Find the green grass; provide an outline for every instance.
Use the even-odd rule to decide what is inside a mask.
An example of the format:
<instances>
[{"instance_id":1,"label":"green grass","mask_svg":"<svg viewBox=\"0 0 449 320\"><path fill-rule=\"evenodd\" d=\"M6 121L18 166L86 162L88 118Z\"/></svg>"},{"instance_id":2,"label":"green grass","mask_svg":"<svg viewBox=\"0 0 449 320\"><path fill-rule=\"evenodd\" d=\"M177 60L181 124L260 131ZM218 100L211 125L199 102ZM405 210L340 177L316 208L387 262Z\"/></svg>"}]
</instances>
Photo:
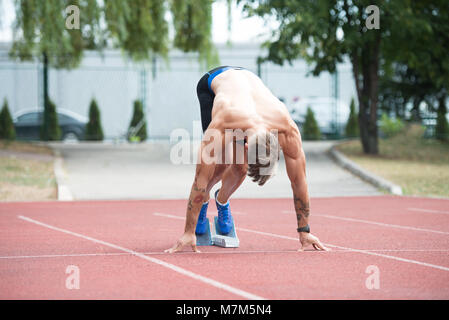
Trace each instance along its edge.
<instances>
[{"instance_id":1,"label":"green grass","mask_svg":"<svg viewBox=\"0 0 449 320\"><path fill-rule=\"evenodd\" d=\"M52 150L44 146L38 146L21 142L6 142L0 141L0 150L7 151L0 155L0 201L33 201L52 200L56 199L56 182L53 170L53 162L51 157L42 157L42 155L52 155ZM37 155L34 160L33 155Z\"/></svg>"},{"instance_id":2,"label":"green grass","mask_svg":"<svg viewBox=\"0 0 449 320\"><path fill-rule=\"evenodd\" d=\"M385 178L401 186L405 195L432 196L449 197L449 143L445 143L435 140L422 138L424 130L420 125L410 125L403 130L400 134L388 139L380 139L379 146L380 153L376 156L368 156L363 153L360 141L353 141L345 142L336 148L352 160L369 171Z\"/></svg>"},{"instance_id":3,"label":"green grass","mask_svg":"<svg viewBox=\"0 0 449 320\"><path fill-rule=\"evenodd\" d=\"M0 170L3 174L0 178L0 183L9 183L17 185L30 186L34 186L40 188L47 188L56 182L52 173L53 167L53 162L46 162L24 159L0 157Z\"/></svg>"}]
</instances>

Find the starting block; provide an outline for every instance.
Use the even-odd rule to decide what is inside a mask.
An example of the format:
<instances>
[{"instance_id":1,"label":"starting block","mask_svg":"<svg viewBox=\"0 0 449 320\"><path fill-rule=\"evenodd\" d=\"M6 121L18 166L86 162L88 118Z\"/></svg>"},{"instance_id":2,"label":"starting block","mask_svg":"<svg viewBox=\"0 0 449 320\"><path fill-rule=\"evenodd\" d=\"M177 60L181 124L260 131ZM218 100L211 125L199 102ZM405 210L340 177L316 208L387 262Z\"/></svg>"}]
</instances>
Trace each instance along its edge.
<instances>
[{"instance_id":1,"label":"starting block","mask_svg":"<svg viewBox=\"0 0 449 320\"><path fill-rule=\"evenodd\" d=\"M198 235L196 233L196 245L199 246L209 246L213 245L213 241L212 240L210 227L209 220L207 217L206 220L207 218L206 231L204 234Z\"/></svg>"},{"instance_id":2,"label":"starting block","mask_svg":"<svg viewBox=\"0 0 449 320\"><path fill-rule=\"evenodd\" d=\"M235 228L234 222L232 216L232 227L231 231L227 234L225 235L221 234L218 225L218 218L216 215L214 218L214 226L212 229L212 234L211 234L213 245L229 248L235 248L239 247L239 241Z\"/></svg>"},{"instance_id":3,"label":"starting block","mask_svg":"<svg viewBox=\"0 0 449 320\"><path fill-rule=\"evenodd\" d=\"M206 233L200 235L196 235L196 246L209 246L214 245L227 248L235 248L239 247L239 240L237 236L233 219L232 220L233 225L231 231L225 235L220 232L217 221L218 217L214 216L214 223L211 231L209 220L207 217Z\"/></svg>"}]
</instances>

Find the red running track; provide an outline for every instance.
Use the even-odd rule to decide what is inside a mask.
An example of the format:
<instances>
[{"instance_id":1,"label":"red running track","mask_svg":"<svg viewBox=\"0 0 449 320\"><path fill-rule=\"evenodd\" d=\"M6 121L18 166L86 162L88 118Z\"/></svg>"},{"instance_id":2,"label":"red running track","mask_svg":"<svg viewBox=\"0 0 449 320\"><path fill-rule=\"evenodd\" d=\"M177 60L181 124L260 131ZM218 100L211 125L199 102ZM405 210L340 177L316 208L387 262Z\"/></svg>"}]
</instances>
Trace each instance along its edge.
<instances>
[{"instance_id":1,"label":"red running track","mask_svg":"<svg viewBox=\"0 0 449 320\"><path fill-rule=\"evenodd\" d=\"M202 253L196 254L185 248L184 252L170 255L162 251L171 247L183 231L186 200L16 203L0 204L0 299L286 299L449 299L449 200L407 197L380 196L373 197L312 198L311 231L331 248L330 252L296 251L299 246L296 230L296 220L291 199L236 199L231 201L241 247L234 249L214 247L201 247ZM79 271L79 289L67 289L66 282L74 276L67 266L76 266ZM209 216L215 215L214 204L209 209Z\"/></svg>"}]
</instances>

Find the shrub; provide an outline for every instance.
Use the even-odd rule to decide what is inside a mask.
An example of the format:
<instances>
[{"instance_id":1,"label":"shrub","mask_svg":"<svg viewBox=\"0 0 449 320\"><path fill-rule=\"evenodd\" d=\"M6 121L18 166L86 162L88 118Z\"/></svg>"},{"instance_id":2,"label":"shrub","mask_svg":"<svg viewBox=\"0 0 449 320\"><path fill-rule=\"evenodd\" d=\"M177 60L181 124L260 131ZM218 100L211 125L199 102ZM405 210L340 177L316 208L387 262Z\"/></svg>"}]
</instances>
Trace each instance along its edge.
<instances>
[{"instance_id":1,"label":"shrub","mask_svg":"<svg viewBox=\"0 0 449 320\"><path fill-rule=\"evenodd\" d=\"M351 100L349 117L346 125L345 130L346 137L354 138L359 136L359 131L358 116L356 111L355 110L355 105L353 97Z\"/></svg>"},{"instance_id":2,"label":"shrub","mask_svg":"<svg viewBox=\"0 0 449 320\"><path fill-rule=\"evenodd\" d=\"M319 140L321 137L321 133L313 112L311 108L309 107L308 106L305 120L303 126L303 135L305 140Z\"/></svg>"},{"instance_id":3,"label":"shrub","mask_svg":"<svg viewBox=\"0 0 449 320\"><path fill-rule=\"evenodd\" d=\"M53 141L61 139L61 130L58 124L58 119L56 111L56 106L51 100L47 98L47 100L45 104L43 118L43 122L41 126L40 134L41 140L48 141Z\"/></svg>"},{"instance_id":4,"label":"shrub","mask_svg":"<svg viewBox=\"0 0 449 320\"><path fill-rule=\"evenodd\" d=\"M100 141L104 139L103 130L102 130L100 110L99 109L97 103L95 99L92 99L89 109L89 120L86 126L86 130L85 139L91 141Z\"/></svg>"},{"instance_id":5,"label":"shrub","mask_svg":"<svg viewBox=\"0 0 449 320\"><path fill-rule=\"evenodd\" d=\"M444 104L440 104L440 105L437 112L437 120L435 128L435 138L442 141L448 141L449 139L449 126L448 122L446 118L446 108Z\"/></svg>"},{"instance_id":6,"label":"shrub","mask_svg":"<svg viewBox=\"0 0 449 320\"><path fill-rule=\"evenodd\" d=\"M381 118L380 125L380 129L387 139L396 135L404 129L404 123L401 119L397 118L391 118L385 113L383 113Z\"/></svg>"},{"instance_id":7,"label":"shrub","mask_svg":"<svg viewBox=\"0 0 449 320\"><path fill-rule=\"evenodd\" d=\"M8 104L6 98L5 98L2 109L0 113L0 139L9 140L14 140L16 136L15 128L9 111Z\"/></svg>"},{"instance_id":8,"label":"shrub","mask_svg":"<svg viewBox=\"0 0 449 320\"><path fill-rule=\"evenodd\" d=\"M129 132L133 133L129 136L129 141L135 141L137 140L133 137L139 137L139 141L143 141L147 139L147 133L145 116L143 111L143 107L141 101L137 100L134 103L134 108L133 115L129 128ZM139 126L140 126L140 130L139 128L135 133L135 129ZM140 122L143 121L143 123Z\"/></svg>"}]
</instances>

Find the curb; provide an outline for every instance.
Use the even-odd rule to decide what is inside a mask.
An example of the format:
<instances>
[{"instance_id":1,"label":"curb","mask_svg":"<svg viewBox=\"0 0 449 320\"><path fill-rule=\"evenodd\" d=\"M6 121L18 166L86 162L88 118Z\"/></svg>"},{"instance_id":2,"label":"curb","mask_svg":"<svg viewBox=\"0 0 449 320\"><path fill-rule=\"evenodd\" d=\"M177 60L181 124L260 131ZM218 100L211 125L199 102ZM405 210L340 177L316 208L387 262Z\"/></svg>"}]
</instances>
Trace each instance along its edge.
<instances>
[{"instance_id":1,"label":"curb","mask_svg":"<svg viewBox=\"0 0 449 320\"><path fill-rule=\"evenodd\" d=\"M395 195L403 195L402 188L397 185L362 168L351 160L344 156L343 154L336 150L334 146L328 151L330 155L337 163L337 164L364 180L379 188L384 189Z\"/></svg>"},{"instance_id":2,"label":"curb","mask_svg":"<svg viewBox=\"0 0 449 320\"><path fill-rule=\"evenodd\" d=\"M63 168L63 160L61 155L59 151L55 150L53 150L54 156L55 154L54 167L54 173L56 178L57 190L57 197L58 201L74 201L73 196L65 181L67 180L66 175L66 173Z\"/></svg>"}]
</instances>

